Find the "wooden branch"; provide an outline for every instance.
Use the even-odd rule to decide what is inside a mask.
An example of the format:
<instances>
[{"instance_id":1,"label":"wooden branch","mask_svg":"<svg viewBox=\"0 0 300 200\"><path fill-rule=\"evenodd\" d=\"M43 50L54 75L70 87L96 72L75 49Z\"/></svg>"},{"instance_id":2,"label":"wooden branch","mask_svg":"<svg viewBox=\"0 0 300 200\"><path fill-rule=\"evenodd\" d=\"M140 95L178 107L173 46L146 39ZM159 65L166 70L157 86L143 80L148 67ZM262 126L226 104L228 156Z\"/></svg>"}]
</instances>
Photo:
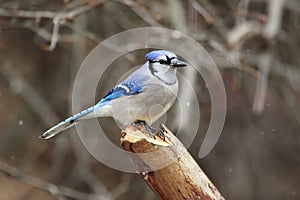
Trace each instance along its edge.
<instances>
[{"instance_id":1,"label":"wooden branch","mask_svg":"<svg viewBox=\"0 0 300 200\"><path fill-rule=\"evenodd\" d=\"M183 199L220 200L224 199L217 189L200 168L179 140L164 126L166 131L165 136L166 136L165 141L159 137L153 138L149 137L143 128L139 127L139 129L133 126L129 126L122 132L121 143L123 149L127 151L134 163L137 172L151 188L161 199L169 199L176 200ZM171 163L162 168L157 169L161 163Z\"/></svg>"}]
</instances>

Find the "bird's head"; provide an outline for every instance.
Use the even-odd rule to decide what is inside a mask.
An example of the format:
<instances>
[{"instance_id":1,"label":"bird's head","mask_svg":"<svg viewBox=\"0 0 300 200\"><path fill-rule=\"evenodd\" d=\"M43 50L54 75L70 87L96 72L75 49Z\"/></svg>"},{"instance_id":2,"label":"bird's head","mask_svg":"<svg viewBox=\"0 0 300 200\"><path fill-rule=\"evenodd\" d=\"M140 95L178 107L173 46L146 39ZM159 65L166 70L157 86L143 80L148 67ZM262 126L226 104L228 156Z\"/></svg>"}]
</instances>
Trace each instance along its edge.
<instances>
[{"instance_id":1,"label":"bird's head","mask_svg":"<svg viewBox=\"0 0 300 200\"><path fill-rule=\"evenodd\" d=\"M177 79L176 76L176 71L178 67L184 67L188 65L183 61L179 60L175 54L169 51L161 50L156 50L146 54L146 58L148 59L149 65L149 69L153 75L163 81L167 84L171 84L175 83Z\"/></svg>"}]
</instances>

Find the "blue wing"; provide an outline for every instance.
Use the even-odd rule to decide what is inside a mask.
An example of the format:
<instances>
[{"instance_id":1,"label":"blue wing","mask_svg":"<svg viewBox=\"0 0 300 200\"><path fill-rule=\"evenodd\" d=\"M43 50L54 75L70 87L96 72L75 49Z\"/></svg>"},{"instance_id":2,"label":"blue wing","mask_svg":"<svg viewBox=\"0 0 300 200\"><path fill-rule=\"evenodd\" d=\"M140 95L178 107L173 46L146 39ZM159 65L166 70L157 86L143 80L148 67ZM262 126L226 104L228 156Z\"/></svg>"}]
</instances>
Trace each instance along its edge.
<instances>
[{"instance_id":1,"label":"blue wing","mask_svg":"<svg viewBox=\"0 0 300 200\"><path fill-rule=\"evenodd\" d=\"M132 76L129 76L126 80L119 84L114 88L108 92L108 94L99 102L101 103L108 102L114 99L124 96L134 95L142 92L146 81L150 78L144 75L138 75L132 74Z\"/></svg>"}]
</instances>

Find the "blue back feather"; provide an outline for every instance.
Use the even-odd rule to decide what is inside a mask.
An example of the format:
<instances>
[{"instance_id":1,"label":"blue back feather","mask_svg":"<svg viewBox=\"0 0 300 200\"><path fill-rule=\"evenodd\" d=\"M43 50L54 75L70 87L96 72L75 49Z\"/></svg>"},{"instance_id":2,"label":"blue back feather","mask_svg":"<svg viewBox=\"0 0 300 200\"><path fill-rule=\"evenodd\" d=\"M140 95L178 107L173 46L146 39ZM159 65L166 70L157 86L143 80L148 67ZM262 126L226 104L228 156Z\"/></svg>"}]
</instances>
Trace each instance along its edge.
<instances>
[{"instance_id":1,"label":"blue back feather","mask_svg":"<svg viewBox=\"0 0 300 200\"><path fill-rule=\"evenodd\" d=\"M133 95L142 92L144 86L146 81L150 78L149 77L139 73L139 70L141 70L143 66L137 70L130 75L122 82L109 91L107 95L103 97L103 99L98 103L102 103L124 96Z\"/></svg>"}]
</instances>

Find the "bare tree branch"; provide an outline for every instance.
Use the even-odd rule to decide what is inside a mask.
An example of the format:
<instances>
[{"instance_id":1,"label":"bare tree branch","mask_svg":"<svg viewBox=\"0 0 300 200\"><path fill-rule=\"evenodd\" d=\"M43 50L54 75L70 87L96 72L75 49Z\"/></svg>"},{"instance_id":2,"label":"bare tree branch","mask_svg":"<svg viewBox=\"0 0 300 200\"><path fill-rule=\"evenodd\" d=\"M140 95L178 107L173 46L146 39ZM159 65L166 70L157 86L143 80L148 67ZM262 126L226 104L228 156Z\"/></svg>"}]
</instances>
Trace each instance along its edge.
<instances>
[{"instance_id":1,"label":"bare tree branch","mask_svg":"<svg viewBox=\"0 0 300 200\"><path fill-rule=\"evenodd\" d=\"M226 43L226 38L227 28L224 24L222 18L221 20L219 16L217 16L215 12L213 12L214 7L212 3L210 1L204 0L198 0L200 5L203 7L212 18L214 22L213 25L213 27L219 35L222 42Z\"/></svg>"},{"instance_id":2,"label":"bare tree branch","mask_svg":"<svg viewBox=\"0 0 300 200\"><path fill-rule=\"evenodd\" d=\"M253 109L254 113L259 114L263 113L266 98L267 94L268 84L268 78L271 65L272 61L272 56L270 52L266 52L259 57L259 61L258 63L260 74L257 82L255 95L254 98L253 105Z\"/></svg>"},{"instance_id":3,"label":"bare tree branch","mask_svg":"<svg viewBox=\"0 0 300 200\"><path fill-rule=\"evenodd\" d=\"M38 11L18 10L12 10L1 8L0 9L0 16L9 17L29 18L39 19L44 18L54 19L54 18L58 17L62 19L69 20L73 19L75 17L92 9L96 7L105 2L107 1L105 0L94 0L87 4L71 10L69 11L54 12L50 11Z\"/></svg>"},{"instance_id":4,"label":"bare tree branch","mask_svg":"<svg viewBox=\"0 0 300 200\"><path fill-rule=\"evenodd\" d=\"M263 14L256 12L252 12L247 10L241 9L237 9L236 12L237 15L251 18L257 20L261 22L265 22L267 20L267 16L264 14Z\"/></svg>"},{"instance_id":5,"label":"bare tree branch","mask_svg":"<svg viewBox=\"0 0 300 200\"><path fill-rule=\"evenodd\" d=\"M204 7L200 5L202 4L200 4L195 0L191 0L191 4L194 9L203 17L206 23L210 25L214 23L213 17L204 9L206 8L202 8Z\"/></svg>"},{"instance_id":6,"label":"bare tree branch","mask_svg":"<svg viewBox=\"0 0 300 200\"><path fill-rule=\"evenodd\" d=\"M50 45L46 48L44 49L51 51L55 48L60 37L59 32L60 26L65 24L67 20L71 20L80 15L106 2L108 0L95 0L88 3L85 5L77 4L80 5L80 6L68 11L69 10L60 11L62 12L41 11L37 11L17 10L11 10L0 8L0 16L9 17L29 18L33 18L37 20L35 21L40 21L41 18L47 18L52 19L53 27L50 41ZM46 37L46 35L45 31L41 31L40 29L38 34L42 36Z\"/></svg>"},{"instance_id":7,"label":"bare tree branch","mask_svg":"<svg viewBox=\"0 0 300 200\"><path fill-rule=\"evenodd\" d=\"M132 10L134 12L142 19L151 26L159 27L163 26L149 13L150 12L141 5L134 1L130 0L115 0L118 2L125 5L130 7Z\"/></svg>"},{"instance_id":8,"label":"bare tree branch","mask_svg":"<svg viewBox=\"0 0 300 200\"><path fill-rule=\"evenodd\" d=\"M37 178L26 175L20 171L18 169L11 166L3 161L0 160L0 170L4 173L24 183L32 186L41 190L48 192L58 198L63 197L68 197L80 200L100 200L107 199L107 197L87 193L75 190L67 187L61 186L38 179Z\"/></svg>"},{"instance_id":9,"label":"bare tree branch","mask_svg":"<svg viewBox=\"0 0 300 200\"><path fill-rule=\"evenodd\" d=\"M11 61L7 60L2 66L0 69L0 74L2 74L7 80L13 92L20 95L24 100L24 101L28 103L33 111L37 114L44 123L44 124L48 126L53 124L52 123L59 120L58 116L53 111L50 107L48 103L41 97L37 91L35 91L33 87L16 71L13 69Z\"/></svg>"},{"instance_id":10,"label":"bare tree branch","mask_svg":"<svg viewBox=\"0 0 300 200\"><path fill-rule=\"evenodd\" d=\"M265 26L264 34L266 38L272 39L273 38L277 35L279 31L281 26L282 16L282 11L284 7L285 0L273 0L268 2L268 18L267 22Z\"/></svg>"}]
</instances>

